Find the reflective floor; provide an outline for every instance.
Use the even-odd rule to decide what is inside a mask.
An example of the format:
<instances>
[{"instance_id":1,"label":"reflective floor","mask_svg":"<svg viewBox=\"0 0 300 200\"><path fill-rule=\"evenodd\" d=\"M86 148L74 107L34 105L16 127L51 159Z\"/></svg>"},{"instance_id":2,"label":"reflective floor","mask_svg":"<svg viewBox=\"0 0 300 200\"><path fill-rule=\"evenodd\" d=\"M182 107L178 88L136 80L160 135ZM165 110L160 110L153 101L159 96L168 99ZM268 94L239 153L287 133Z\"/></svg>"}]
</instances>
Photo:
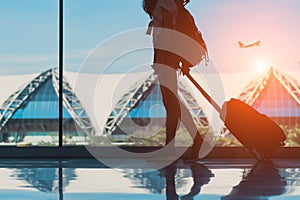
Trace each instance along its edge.
<instances>
[{"instance_id":1,"label":"reflective floor","mask_svg":"<svg viewBox=\"0 0 300 200\"><path fill-rule=\"evenodd\" d=\"M201 199L216 199L229 200L234 199L238 200L247 199L255 200L278 199L300 199L300 161L296 160L275 160L267 162L256 162L250 159L225 160L219 159L204 160L199 163L187 164L180 162L174 163L159 169L143 167L139 168L119 168L112 169L102 164L95 160L80 160L1 160L0 169L0 199L29 200L37 199L38 200L78 200L96 200L103 199L108 200L113 199L132 200L139 199L143 200L152 199L180 199L184 200ZM149 166L153 166L153 161L149 161Z\"/></svg>"}]
</instances>

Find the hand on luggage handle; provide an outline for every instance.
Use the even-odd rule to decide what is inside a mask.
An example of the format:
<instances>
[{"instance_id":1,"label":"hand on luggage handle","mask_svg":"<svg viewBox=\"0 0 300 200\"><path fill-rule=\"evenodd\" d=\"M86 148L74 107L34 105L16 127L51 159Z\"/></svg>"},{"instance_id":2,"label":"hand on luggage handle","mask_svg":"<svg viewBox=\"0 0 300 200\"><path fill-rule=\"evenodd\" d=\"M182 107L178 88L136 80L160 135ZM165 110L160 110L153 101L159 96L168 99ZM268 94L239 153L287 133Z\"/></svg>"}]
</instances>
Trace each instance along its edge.
<instances>
[{"instance_id":1,"label":"hand on luggage handle","mask_svg":"<svg viewBox=\"0 0 300 200\"><path fill-rule=\"evenodd\" d=\"M189 79L201 93L205 98L216 110L221 116L222 112L222 109L212 98L197 82L190 74L189 71L182 71L184 76L185 74Z\"/></svg>"}]
</instances>

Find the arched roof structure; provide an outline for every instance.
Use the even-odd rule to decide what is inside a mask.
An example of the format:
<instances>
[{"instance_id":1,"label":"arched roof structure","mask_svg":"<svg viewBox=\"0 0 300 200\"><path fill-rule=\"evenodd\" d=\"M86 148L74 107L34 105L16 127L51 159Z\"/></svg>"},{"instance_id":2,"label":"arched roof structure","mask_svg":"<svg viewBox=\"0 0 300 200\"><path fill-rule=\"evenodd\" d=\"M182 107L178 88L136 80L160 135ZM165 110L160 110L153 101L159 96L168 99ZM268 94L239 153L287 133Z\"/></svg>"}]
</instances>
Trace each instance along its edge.
<instances>
[{"instance_id":1,"label":"arched roof structure","mask_svg":"<svg viewBox=\"0 0 300 200\"><path fill-rule=\"evenodd\" d=\"M114 108L109 116L107 121L104 127L104 133L109 135L113 133L117 130L121 123L124 123L127 118L136 119L160 120L165 118L165 109L164 111L157 75L153 73L148 76L148 78L142 82L138 82L121 97L119 101ZM193 96L191 92L189 92L183 82L179 81L178 90L178 94L181 100L190 112L193 118L196 123L202 126L207 126L207 121L205 116L201 108ZM144 121L141 123L150 123ZM155 111L151 110L153 107Z\"/></svg>"},{"instance_id":2,"label":"arched roof structure","mask_svg":"<svg viewBox=\"0 0 300 200\"><path fill-rule=\"evenodd\" d=\"M19 88L4 101L0 109L0 130L3 131L10 129L8 126L11 120L58 120L59 104L58 96L59 86L59 77L57 68L52 68L38 75L28 83ZM77 127L85 133L93 135L95 131L85 111L77 97L72 91L71 87L65 79L63 81L63 115L64 119L70 119L74 120ZM47 127L42 127L42 123L40 129L43 130L47 130ZM23 125L22 129L27 129Z\"/></svg>"},{"instance_id":3,"label":"arched roof structure","mask_svg":"<svg viewBox=\"0 0 300 200\"><path fill-rule=\"evenodd\" d=\"M257 109L260 112L272 118L278 119L281 118L291 119L292 118L300 118L300 85L295 79L288 75L280 71L273 67L270 67L268 71L263 75L257 79L249 83L241 93L238 98L243 101Z\"/></svg>"}]
</instances>

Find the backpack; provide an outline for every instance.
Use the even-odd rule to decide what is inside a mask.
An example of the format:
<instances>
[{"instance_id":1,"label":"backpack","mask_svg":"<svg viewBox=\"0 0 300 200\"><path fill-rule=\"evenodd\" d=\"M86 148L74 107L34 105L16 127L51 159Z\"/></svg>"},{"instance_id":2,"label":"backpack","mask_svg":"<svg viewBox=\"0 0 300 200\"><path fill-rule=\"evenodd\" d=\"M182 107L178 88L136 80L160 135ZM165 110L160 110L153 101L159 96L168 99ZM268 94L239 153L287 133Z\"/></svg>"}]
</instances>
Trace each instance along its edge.
<instances>
[{"instance_id":1,"label":"backpack","mask_svg":"<svg viewBox=\"0 0 300 200\"><path fill-rule=\"evenodd\" d=\"M175 30L186 35L187 36L191 38L198 43L201 47L202 48L197 48L197 52L193 53L193 58L191 62L188 61L184 58L180 56L179 60L181 60L183 67L187 67L189 68L199 64L204 58L205 60L206 65L208 61L208 54L206 44L203 38L201 33L198 29L196 25L193 17L190 13L184 6L183 4L178 4L178 12L175 26Z\"/></svg>"}]
</instances>

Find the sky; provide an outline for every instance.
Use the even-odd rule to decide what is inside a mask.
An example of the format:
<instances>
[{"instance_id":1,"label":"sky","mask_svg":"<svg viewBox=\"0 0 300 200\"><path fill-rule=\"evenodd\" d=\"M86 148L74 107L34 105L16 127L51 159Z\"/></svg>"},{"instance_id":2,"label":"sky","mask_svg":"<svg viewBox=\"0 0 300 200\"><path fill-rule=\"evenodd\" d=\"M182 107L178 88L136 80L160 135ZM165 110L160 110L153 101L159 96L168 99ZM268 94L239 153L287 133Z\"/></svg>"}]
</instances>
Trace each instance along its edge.
<instances>
[{"instance_id":1,"label":"sky","mask_svg":"<svg viewBox=\"0 0 300 200\"><path fill-rule=\"evenodd\" d=\"M258 70L271 66L281 69L300 71L300 42L298 38L300 34L300 0L253 0L249 1L231 0L192 0L187 7L191 12L207 44L211 61L219 72L240 72ZM125 73L138 69L149 70L152 59L151 38L145 35L145 30L150 18L142 11L141 0L112 0L108 1L98 0L64 0L64 66L66 70L90 72L95 73ZM0 75L13 74L35 73L58 65L58 0L11 0L0 2ZM261 46L242 49L236 44L240 41L245 43L260 39Z\"/></svg>"},{"instance_id":2,"label":"sky","mask_svg":"<svg viewBox=\"0 0 300 200\"><path fill-rule=\"evenodd\" d=\"M41 1L37 0L12 0L8 1L0 1L0 68L1 70L0 75L39 72L39 70L48 68L52 66L57 66L58 60L58 51L57 47L58 35L58 30L57 23L58 19L57 2L52 0L45 0Z\"/></svg>"}]
</instances>

